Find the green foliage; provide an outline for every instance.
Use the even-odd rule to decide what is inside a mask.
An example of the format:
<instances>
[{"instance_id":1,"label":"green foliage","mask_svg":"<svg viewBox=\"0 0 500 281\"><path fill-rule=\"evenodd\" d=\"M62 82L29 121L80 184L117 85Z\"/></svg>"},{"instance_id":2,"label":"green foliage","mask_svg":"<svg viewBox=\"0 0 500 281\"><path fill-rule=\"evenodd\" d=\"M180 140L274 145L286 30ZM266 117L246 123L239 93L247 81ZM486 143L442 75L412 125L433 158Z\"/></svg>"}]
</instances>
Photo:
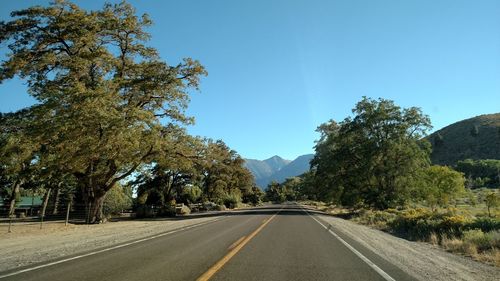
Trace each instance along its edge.
<instances>
[{"instance_id":1,"label":"green foliage","mask_svg":"<svg viewBox=\"0 0 500 281\"><path fill-rule=\"evenodd\" d=\"M464 231L462 239L464 243L474 245L481 251L489 250L495 248L500 248L500 231L496 231L484 232L479 229L474 229L472 230Z\"/></svg>"},{"instance_id":2,"label":"green foliage","mask_svg":"<svg viewBox=\"0 0 500 281\"><path fill-rule=\"evenodd\" d=\"M150 35L143 30L152 24L147 15L137 17L132 6L124 2L117 4L105 4L101 10L86 11L67 1L57 1L46 7L37 6L13 12L14 21L0 23L0 41L8 43L9 51L0 69L0 82L18 75L27 81L28 91L37 101L37 105L26 110L30 118L22 118L21 124L30 124L21 133L13 132L9 135L9 141L13 142L22 135L24 140L32 140L35 144L25 151L29 156L39 152L38 163L60 174L70 174L76 178L91 214L91 221L101 221L104 196L116 183L126 178L143 165L154 162L178 131L177 126L192 123L192 119L184 114L189 100L188 89L198 87L199 78L207 73L198 62L188 58L181 63L171 66L160 60L156 50L146 45ZM33 163L25 160L20 163Z\"/></svg>"},{"instance_id":3,"label":"green foliage","mask_svg":"<svg viewBox=\"0 0 500 281\"><path fill-rule=\"evenodd\" d=\"M284 183L280 184L274 181L269 184L265 192L266 200L278 203L281 203L287 201L293 201L297 199L297 195L298 189L302 181L297 177L287 179Z\"/></svg>"},{"instance_id":4,"label":"green foliage","mask_svg":"<svg viewBox=\"0 0 500 281\"><path fill-rule=\"evenodd\" d=\"M500 220L489 218L474 218L462 215L458 215L451 212L437 212L421 208L419 209L411 209L401 212L392 222L388 223L389 229L393 232L403 237L413 240L428 240L432 234L436 234L442 237L462 237L463 233L469 230L478 229L484 232L494 231L500 229Z\"/></svg>"},{"instance_id":5,"label":"green foliage","mask_svg":"<svg viewBox=\"0 0 500 281\"><path fill-rule=\"evenodd\" d=\"M215 142L209 139L205 141L205 146L202 152L202 157L197 166L199 176L198 176L203 193L206 200L222 204L227 195L238 196L238 202L241 202L241 196L253 188L253 177L248 169L244 168L244 160L237 152L229 148L223 141L219 140Z\"/></svg>"},{"instance_id":6,"label":"green foliage","mask_svg":"<svg viewBox=\"0 0 500 281\"><path fill-rule=\"evenodd\" d=\"M426 209L411 209L402 213L392 222L389 225L392 231L401 236L414 240L428 240L432 233L449 236L460 236L461 234L466 228L467 223L469 223L468 219L463 216L443 213L432 212Z\"/></svg>"},{"instance_id":7,"label":"green foliage","mask_svg":"<svg viewBox=\"0 0 500 281\"><path fill-rule=\"evenodd\" d=\"M385 229L389 223L391 223L395 220L397 216L397 212L385 210L386 211L376 210L367 210L363 209L356 217L354 220L363 224L369 225L377 227L381 229Z\"/></svg>"},{"instance_id":8,"label":"green foliage","mask_svg":"<svg viewBox=\"0 0 500 281\"><path fill-rule=\"evenodd\" d=\"M285 196L283 191L278 182L272 181L267 187L265 191L265 197L266 201L278 202L280 203L285 201Z\"/></svg>"},{"instance_id":9,"label":"green foliage","mask_svg":"<svg viewBox=\"0 0 500 281\"><path fill-rule=\"evenodd\" d=\"M468 227L471 229L479 229L485 232L488 232L500 229L500 220L493 218L483 217L485 218L478 218L471 222Z\"/></svg>"},{"instance_id":10,"label":"green foliage","mask_svg":"<svg viewBox=\"0 0 500 281\"><path fill-rule=\"evenodd\" d=\"M245 203L249 203L255 205L253 206L260 204L262 201L265 194L259 187L255 186L254 185L251 189L245 190L245 192L242 197L242 202Z\"/></svg>"},{"instance_id":11,"label":"green foliage","mask_svg":"<svg viewBox=\"0 0 500 281\"><path fill-rule=\"evenodd\" d=\"M430 127L430 119L417 108L402 109L391 101L382 99L374 100L364 97L353 110L354 118L348 118L337 124L334 120L322 125L317 129L322 135L316 146L316 154L311 163L315 177L315 185L319 188L320 200L333 201L346 206L369 206L379 209L403 205L410 198L412 189L421 173L429 164L429 145L420 139Z\"/></svg>"},{"instance_id":12,"label":"green foliage","mask_svg":"<svg viewBox=\"0 0 500 281\"><path fill-rule=\"evenodd\" d=\"M443 136L439 133L436 133L433 138L433 145L437 147L442 146L444 144L444 140Z\"/></svg>"},{"instance_id":13,"label":"green foliage","mask_svg":"<svg viewBox=\"0 0 500 281\"><path fill-rule=\"evenodd\" d=\"M117 184L107 192L104 202L103 207L103 211L105 215L113 215L118 214L124 210L132 209L132 193L131 188L127 186L123 187L121 185Z\"/></svg>"},{"instance_id":14,"label":"green foliage","mask_svg":"<svg viewBox=\"0 0 500 281\"><path fill-rule=\"evenodd\" d=\"M435 165L425 169L423 176L422 186L419 190L420 195L433 209L438 205L444 207L461 195L465 195L465 189L464 184L465 180L462 174L448 167Z\"/></svg>"},{"instance_id":15,"label":"green foliage","mask_svg":"<svg viewBox=\"0 0 500 281\"><path fill-rule=\"evenodd\" d=\"M461 172L465 174L469 182L469 186L472 188L487 187L500 187L500 160L489 159L479 160L466 159L462 161L458 161L456 165L456 169Z\"/></svg>"},{"instance_id":16,"label":"green foliage","mask_svg":"<svg viewBox=\"0 0 500 281\"><path fill-rule=\"evenodd\" d=\"M490 193L486 195L485 200L484 200L488 210L488 215L491 216L491 212L490 209L498 207L500 204L500 196L495 192L488 192Z\"/></svg>"},{"instance_id":17,"label":"green foliage","mask_svg":"<svg viewBox=\"0 0 500 281\"><path fill-rule=\"evenodd\" d=\"M142 173L133 183L137 187L138 203L147 205L162 206L169 205L171 201L188 204L198 202L209 201L232 208L242 202L242 197L247 196L247 200L251 200L254 193L256 205L260 200L260 195L253 190L253 179L249 171L243 167L243 159L220 140L215 142L209 139L202 139L190 137L186 135L180 135L175 141L171 142L177 149L172 153L165 151L165 157L146 169Z\"/></svg>"},{"instance_id":18,"label":"green foliage","mask_svg":"<svg viewBox=\"0 0 500 281\"><path fill-rule=\"evenodd\" d=\"M232 209L238 207L238 206L241 202L241 194L237 192L233 191L233 193L225 194L225 195L222 200L225 207Z\"/></svg>"},{"instance_id":19,"label":"green foliage","mask_svg":"<svg viewBox=\"0 0 500 281\"><path fill-rule=\"evenodd\" d=\"M198 202L202 195L202 190L197 186L188 186L190 187L186 187L183 192L183 197L184 197L186 202L189 203L194 203Z\"/></svg>"}]
</instances>

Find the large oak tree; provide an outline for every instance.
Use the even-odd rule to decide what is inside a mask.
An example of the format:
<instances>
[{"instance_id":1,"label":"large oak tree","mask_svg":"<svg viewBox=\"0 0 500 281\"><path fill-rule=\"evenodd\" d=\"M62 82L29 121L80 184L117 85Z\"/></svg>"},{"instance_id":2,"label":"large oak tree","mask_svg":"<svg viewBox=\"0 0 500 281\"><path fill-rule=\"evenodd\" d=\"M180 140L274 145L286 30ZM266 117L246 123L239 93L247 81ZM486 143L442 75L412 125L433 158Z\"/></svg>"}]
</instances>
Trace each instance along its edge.
<instances>
[{"instance_id":1,"label":"large oak tree","mask_svg":"<svg viewBox=\"0 0 500 281\"><path fill-rule=\"evenodd\" d=\"M401 205L408 200L412 190L425 168L429 166L430 145L422 137L430 127L430 119L417 108L401 108L389 100L382 99L374 100L364 97L355 107L352 111L354 116L345 119L339 123L331 121L320 126L319 130L321 137L316 146L316 154L311 163L315 176L319 196L323 199L335 201L347 206L363 205L381 209Z\"/></svg>"},{"instance_id":2,"label":"large oak tree","mask_svg":"<svg viewBox=\"0 0 500 281\"><path fill-rule=\"evenodd\" d=\"M115 5L107 4L99 11L86 11L67 1L58 1L47 7L36 6L11 13L14 20L0 23L0 42L8 45L9 51L0 68L0 82L18 75L27 81L29 92L38 102L34 127L25 136L38 141L44 153L38 160L42 164L72 175L77 179L92 222L99 222L102 218L102 204L106 193L119 181L128 177L142 165L153 161L158 154L165 150L173 134L179 131L171 129L194 121L183 113L190 99L187 92L191 87L197 89L200 76L207 73L198 62L187 58L182 63L172 66L161 60L156 50L146 45L150 36L144 29L152 23L146 14L139 18L132 7L124 2Z\"/></svg>"}]
</instances>

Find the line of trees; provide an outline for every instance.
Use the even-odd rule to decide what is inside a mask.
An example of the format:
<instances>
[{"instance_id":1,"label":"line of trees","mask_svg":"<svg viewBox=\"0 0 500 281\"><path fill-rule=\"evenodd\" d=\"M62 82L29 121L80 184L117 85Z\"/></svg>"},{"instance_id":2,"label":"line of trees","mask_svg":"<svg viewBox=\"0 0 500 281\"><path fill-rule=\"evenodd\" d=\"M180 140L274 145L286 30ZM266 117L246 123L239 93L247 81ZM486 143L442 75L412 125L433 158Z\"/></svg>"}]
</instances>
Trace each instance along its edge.
<instances>
[{"instance_id":1,"label":"line of trees","mask_svg":"<svg viewBox=\"0 0 500 281\"><path fill-rule=\"evenodd\" d=\"M467 159L462 161L458 161L456 165L456 170L462 172L466 176L467 180L467 185L469 188L488 187L492 188L495 187L500 186L500 160L491 159L477 160Z\"/></svg>"},{"instance_id":2,"label":"line of trees","mask_svg":"<svg viewBox=\"0 0 500 281\"><path fill-rule=\"evenodd\" d=\"M37 6L12 12L13 21L0 23L0 43L9 48L0 68L0 83L17 76L25 81L30 95L36 99L36 104L16 112L0 115L0 192L7 195L12 215L17 194L24 189L44 188L47 198L52 190L65 194L83 202L90 222L103 221L103 206L107 194L120 183L132 182L139 187L140 196L150 199L155 191L163 204L173 198L194 201L201 197L216 201L225 196L244 197L253 190L251 174L242 167L243 159L221 141L207 140L189 136L184 128L195 120L185 114L189 99L189 92L198 89L200 78L208 73L198 61L188 58L175 65L170 65L163 61L155 49L147 45L150 35L144 30L153 23L147 15L137 16L133 7L127 3L105 4L101 10L87 11L68 1L57 1L47 7Z\"/></svg>"},{"instance_id":3,"label":"line of trees","mask_svg":"<svg viewBox=\"0 0 500 281\"><path fill-rule=\"evenodd\" d=\"M316 153L311 162L311 170L303 175L295 181L296 198L305 198L330 202L349 207L363 207L381 209L400 207L411 201L424 201L434 208L439 205L447 205L464 192L464 175L448 167L430 165L431 145L423 138L431 127L430 120L418 107L401 108L392 101L384 99L375 100L364 97L352 111L353 115L338 123L332 120L319 126L320 137L315 146ZM270 185L268 192L276 188Z\"/></svg>"}]
</instances>

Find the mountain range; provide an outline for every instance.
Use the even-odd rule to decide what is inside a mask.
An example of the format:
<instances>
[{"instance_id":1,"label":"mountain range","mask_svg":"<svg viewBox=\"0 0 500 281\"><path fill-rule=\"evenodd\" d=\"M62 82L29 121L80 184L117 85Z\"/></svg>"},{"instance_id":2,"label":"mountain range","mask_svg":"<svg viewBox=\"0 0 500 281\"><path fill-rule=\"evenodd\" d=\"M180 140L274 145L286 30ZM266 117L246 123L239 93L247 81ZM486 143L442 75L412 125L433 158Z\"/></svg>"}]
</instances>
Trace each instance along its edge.
<instances>
[{"instance_id":1,"label":"mountain range","mask_svg":"<svg viewBox=\"0 0 500 281\"><path fill-rule=\"evenodd\" d=\"M251 171L255 178L256 185L263 189L265 189L269 183L273 181L282 182L287 178L297 176L309 170L309 162L315 156L312 154L306 154L298 157L292 161L284 159L279 156L274 156L265 160L245 159L245 167Z\"/></svg>"}]
</instances>

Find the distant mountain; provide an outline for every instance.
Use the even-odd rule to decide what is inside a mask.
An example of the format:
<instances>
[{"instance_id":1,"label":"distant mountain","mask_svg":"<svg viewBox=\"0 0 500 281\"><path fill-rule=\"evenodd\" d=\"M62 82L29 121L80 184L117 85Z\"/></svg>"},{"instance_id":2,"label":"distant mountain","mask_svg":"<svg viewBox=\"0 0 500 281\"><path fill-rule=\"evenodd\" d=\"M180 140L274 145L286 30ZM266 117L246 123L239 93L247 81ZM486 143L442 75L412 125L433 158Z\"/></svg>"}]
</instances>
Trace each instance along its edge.
<instances>
[{"instance_id":1,"label":"distant mountain","mask_svg":"<svg viewBox=\"0 0 500 281\"><path fill-rule=\"evenodd\" d=\"M245 166L251 171L254 176L256 180L259 179L266 178L270 176L278 171L292 161L286 160L278 156L274 156L265 160L245 159Z\"/></svg>"},{"instance_id":2,"label":"distant mountain","mask_svg":"<svg viewBox=\"0 0 500 281\"><path fill-rule=\"evenodd\" d=\"M262 161L253 159L245 159L245 166L251 171L255 178L256 183L261 189L265 189L269 183L273 181L282 182L287 178L299 175L309 170L309 161L313 158L314 154L309 154L300 156L292 161L284 159L278 156L274 156L268 159Z\"/></svg>"},{"instance_id":3,"label":"distant mountain","mask_svg":"<svg viewBox=\"0 0 500 281\"><path fill-rule=\"evenodd\" d=\"M500 159L500 113L492 114L482 115L454 123L439 130L428 136L427 139L431 142L433 149L431 159L434 164L449 165L454 165L457 161L467 159Z\"/></svg>"},{"instance_id":4,"label":"distant mountain","mask_svg":"<svg viewBox=\"0 0 500 281\"><path fill-rule=\"evenodd\" d=\"M270 158L263 161L264 162L275 172L279 171L280 170L291 162L290 160L286 160L278 156L274 156Z\"/></svg>"}]
</instances>

